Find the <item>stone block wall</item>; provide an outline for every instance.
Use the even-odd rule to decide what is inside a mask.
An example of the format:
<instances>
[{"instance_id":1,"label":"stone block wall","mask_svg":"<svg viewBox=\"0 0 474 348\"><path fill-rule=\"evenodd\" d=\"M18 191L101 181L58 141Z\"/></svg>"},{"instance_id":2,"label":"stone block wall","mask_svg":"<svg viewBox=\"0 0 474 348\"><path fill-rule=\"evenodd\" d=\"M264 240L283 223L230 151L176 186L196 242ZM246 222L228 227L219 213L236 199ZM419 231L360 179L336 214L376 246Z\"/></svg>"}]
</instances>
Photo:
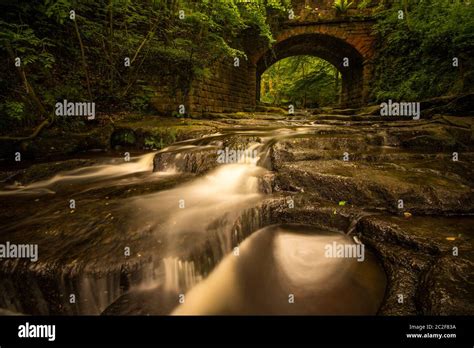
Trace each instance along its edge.
<instances>
[{"instance_id":1,"label":"stone block wall","mask_svg":"<svg viewBox=\"0 0 474 348\"><path fill-rule=\"evenodd\" d=\"M152 102L158 111L165 114L178 113L180 104L186 107L186 114L200 116L210 113L218 113L248 111L255 109L260 83L260 77L266 68L278 60L292 55L305 54L317 56L328 61L340 70L343 77L341 101L341 106L352 107L363 105L368 101L371 81L373 73L373 58L375 51L375 37L373 33L374 19L361 16L352 17L347 14L336 18L311 20L307 16L284 24L275 35L275 43L272 50L267 47L256 45L251 41L244 44L248 59L241 58L238 67L234 67L234 60L230 58L210 66L210 76L194 80L187 96L179 92L171 95L166 87L158 87L156 95ZM331 0L293 0L293 4L298 11L329 10L333 11ZM341 66L344 58L350 58L350 68L346 68ZM358 15L365 15L362 10Z\"/></svg>"},{"instance_id":2,"label":"stone block wall","mask_svg":"<svg viewBox=\"0 0 474 348\"><path fill-rule=\"evenodd\" d=\"M155 87L155 96L151 100L152 105L159 114L171 116L174 113L178 113L180 105L185 105L186 109L188 105L188 98L180 91L172 92L170 87L162 85Z\"/></svg>"},{"instance_id":3,"label":"stone block wall","mask_svg":"<svg viewBox=\"0 0 474 348\"><path fill-rule=\"evenodd\" d=\"M211 112L235 112L247 110L251 110L255 108L255 95L253 94L254 88L251 83L255 83L255 78L251 79L252 70L247 61L241 58L238 67L234 67L233 60L227 60L218 64L212 68L212 75L207 78L198 80L194 82L188 100L191 114L195 114L200 115Z\"/></svg>"},{"instance_id":4,"label":"stone block wall","mask_svg":"<svg viewBox=\"0 0 474 348\"><path fill-rule=\"evenodd\" d=\"M238 68L234 66L233 59L221 62L210 68L212 74L205 78L198 79L193 82L189 93L185 97L180 91L173 95L166 86L156 87L156 96L152 99L152 103L156 110L163 114L169 114L178 113L180 105L184 105L186 110L186 114L200 116L210 113L219 113L245 111L249 111L255 109L256 102L255 89L255 71L245 59L241 57Z\"/></svg>"}]
</instances>

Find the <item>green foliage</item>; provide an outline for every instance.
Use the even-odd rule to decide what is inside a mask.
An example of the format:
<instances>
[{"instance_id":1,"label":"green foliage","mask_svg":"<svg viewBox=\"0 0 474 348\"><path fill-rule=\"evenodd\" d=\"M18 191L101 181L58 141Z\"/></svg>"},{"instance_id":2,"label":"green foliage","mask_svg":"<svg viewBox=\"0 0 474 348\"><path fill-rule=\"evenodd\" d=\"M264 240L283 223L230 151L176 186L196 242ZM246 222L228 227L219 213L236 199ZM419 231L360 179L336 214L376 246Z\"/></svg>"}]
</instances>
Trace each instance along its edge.
<instances>
[{"instance_id":1,"label":"green foliage","mask_svg":"<svg viewBox=\"0 0 474 348\"><path fill-rule=\"evenodd\" d=\"M20 125L24 126L28 125L31 121L31 116L28 112L27 105L23 102L10 99L0 102L0 128L9 129L9 130Z\"/></svg>"},{"instance_id":2,"label":"green foliage","mask_svg":"<svg viewBox=\"0 0 474 348\"><path fill-rule=\"evenodd\" d=\"M339 74L336 68L329 63L316 57L308 56L295 56L278 61L268 69L261 77L261 102L279 105L290 103L297 106L306 107L313 107L329 105L337 102L341 84Z\"/></svg>"},{"instance_id":3,"label":"green foliage","mask_svg":"<svg viewBox=\"0 0 474 348\"><path fill-rule=\"evenodd\" d=\"M353 2L349 2L349 0L335 0L333 6L334 10L335 8L338 13L344 13L352 6Z\"/></svg>"},{"instance_id":4,"label":"green foliage","mask_svg":"<svg viewBox=\"0 0 474 348\"><path fill-rule=\"evenodd\" d=\"M154 90L152 87L148 86L144 85L146 86L142 86L141 90L137 91L137 93L130 97L130 107L133 111L134 110L141 112L144 112L149 111L150 107L150 101L152 97L154 94Z\"/></svg>"},{"instance_id":5,"label":"green foliage","mask_svg":"<svg viewBox=\"0 0 474 348\"><path fill-rule=\"evenodd\" d=\"M122 129L119 131L114 133L112 137L112 143L120 145L131 146L135 145L137 139L135 134L132 130L128 129Z\"/></svg>"},{"instance_id":6,"label":"green foliage","mask_svg":"<svg viewBox=\"0 0 474 348\"><path fill-rule=\"evenodd\" d=\"M152 149L160 149L164 147L163 139L159 136L151 135L149 135L145 137L144 143L145 147Z\"/></svg>"},{"instance_id":7,"label":"green foliage","mask_svg":"<svg viewBox=\"0 0 474 348\"><path fill-rule=\"evenodd\" d=\"M46 38L41 39L37 37L33 29L25 24L11 24L0 20L0 46L9 49L17 53L16 57L21 57L21 62L24 66L35 63L46 68L51 68L54 62L54 58L47 50L48 47L55 46L50 39Z\"/></svg>"},{"instance_id":8,"label":"green foliage","mask_svg":"<svg viewBox=\"0 0 474 348\"><path fill-rule=\"evenodd\" d=\"M358 9L364 9L370 6L375 1L371 0L362 0L357 6Z\"/></svg>"},{"instance_id":9,"label":"green foliage","mask_svg":"<svg viewBox=\"0 0 474 348\"><path fill-rule=\"evenodd\" d=\"M4 105L5 111L6 116L11 119L21 121L25 116L24 111L25 113L25 107L24 103L15 101L6 101Z\"/></svg>"},{"instance_id":10,"label":"green foliage","mask_svg":"<svg viewBox=\"0 0 474 348\"><path fill-rule=\"evenodd\" d=\"M0 104L9 99L24 102L25 90L14 66L12 56L21 58L24 71L29 82L49 113L53 111L55 102L62 99L95 101L98 112L128 109L142 111L147 109L151 94L147 86L170 86L170 94L188 94L192 80L209 76L209 69L219 61L236 57L246 58L240 41L242 36L253 38L269 45L273 40L272 31L275 19L281 17L291 5L291 0L257 0L251 1L227 0L32 0L19 2L11 1L8 6L0 5L2 16L0 23L0 59L7 63L0 71L0 95L4 96ZM31 115L36 115L33 103L29 102L24 105ZM130 59L130 67L124 64L125 56ZM75 11L75 20L70 18L70 10Z\"/></svg>"},{"instance_id":11,"label":"green foliage","mask_svg":"<svg viewBox=\"0 0 474 348\"><path fill-rule=\"evenodd\" d=\"M69 13L72 9L73 2L69 0L44 0L44 13L47 17L54 18L59 24L63 24L69 15Z\"/></svg>"},{"instance_id":12,"label":"green foliage","mask_svg":"<svg viewBox=\"0 0 474 348\"><path fill-rule=\"evenodd\" d=\"M462 1L436 0L413 2L408 0L382 13L376 25L376 31L379 36L378 54L376 58L376 70L373 93L374 99L379 100L395 99L402 100L417 100L447 94L473 91L474 67L472 63L472 56L474 52L474 7ZM459 60L459 67L453 67L453 60L456 56ZM400 11L403 11L403 19L400 19Z\"/></svg>"}]
</instances>

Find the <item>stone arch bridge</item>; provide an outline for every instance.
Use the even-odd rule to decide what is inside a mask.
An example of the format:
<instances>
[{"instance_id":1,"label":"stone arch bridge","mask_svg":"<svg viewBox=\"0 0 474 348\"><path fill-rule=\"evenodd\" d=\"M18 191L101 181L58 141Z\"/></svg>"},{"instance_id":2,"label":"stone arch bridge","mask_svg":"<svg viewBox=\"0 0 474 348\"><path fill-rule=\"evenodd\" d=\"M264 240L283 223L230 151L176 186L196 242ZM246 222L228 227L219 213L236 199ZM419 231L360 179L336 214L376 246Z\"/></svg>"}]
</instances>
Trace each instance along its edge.
<instances>
[{"instance_id":1,"label":"stone arch bridge","mask_svg":"<svg viewBox=\"0 0 474 348\"><path fill-rule=\"evenodd\" d=\"M332 6L333 0L293 0L294 19L286 21L274 36L276 41L271 48L256 46L252 42L244 44L248 60L241 60L238 68L230 61L213 68L212 77L207 79L193 82L191 90L187 96L175 96L170 99L161 97L156 99L155 106L163 112L177 111L179 104L184 104L188 113L197 115L213 112L225 112L248 111L255 109L260 91L260 79L265 70L280 59L298 55L311 55L319 57L334 65L340 72L342 77L342 88L340 100L341 107L359 107L368 101L370 84L373 72L372 61L375 51L375 37L373 33L374 20L372 14L373 8L357 9L358 0L345 14L338 14ZM344 61L350 63L346 67Z\"/></svg>"}]
</instances>

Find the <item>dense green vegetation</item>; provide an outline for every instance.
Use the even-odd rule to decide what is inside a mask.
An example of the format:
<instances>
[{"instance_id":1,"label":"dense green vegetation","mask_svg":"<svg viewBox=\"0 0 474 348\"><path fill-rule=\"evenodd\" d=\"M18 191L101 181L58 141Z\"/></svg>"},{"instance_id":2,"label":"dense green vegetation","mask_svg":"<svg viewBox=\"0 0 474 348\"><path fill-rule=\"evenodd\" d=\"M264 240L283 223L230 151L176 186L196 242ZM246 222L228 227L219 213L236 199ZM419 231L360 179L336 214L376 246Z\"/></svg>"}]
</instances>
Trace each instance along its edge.
<instances>
[{"instance_id":1,"label":"dense green vegetation","mask_svg":"<svg viewBox=\"0 0 474 348\"><path fill-rule=\"evenodd\" d=\"M277 105L290 104L299 107L312 107L325 106L337 103L340 91L341 83L340 73L334 66L324 60L310 56L303 55L286 58L279 61L266 70L261 79L261 102Z\"/></svg>"},{"instance_id":2,"label":"dense green vegetation","mask_svg":"<svg viewBox=\"0 0 474 348\"><path fill-rule=\"evenodd\" d=\"M179 90L185 94L193 78L209 74L209 69L216 61L230 57L241 57L245 56L238 38L245 36L268 45L272 42L272 26L289 4L289 0L255 1L229 0L223 1L199 0L30 0L26 1L11 1L8 5L0 6L0 57L5 64L0 71L0 128L38 123L38 119L52 117L54 103L63 99L79 101L94 100L99 110L111 111L129 109L145 111L148 107L153 90L151 86L162 85L172 86L171 94ZM21 66L15 66L17 56L21 59ZM126 66L126 58L130 61L130 66Z\"/></svg>"},{"instance_id":3,"label":"dense green vegetation","mask_svg":"<svg viewBox=\"0 0 474 348\"><path fill-rule=\"evenodd\" d=\"M428 0L420 1L404 0L394 4L392 8L380 13L376 27L379 38L378 56L375 63L376 73L373 90L373 97L377 100L395 99L416 100L448 94L457 94L474 90L474 67L472 58L474 53L474 7L470 2L459 0ZM458 66L454 63L453 58L458 58Z\"/></svg>"},{"instance_id":4,"label":"dense green vegetation","mask_svg":"<svg viewBox=\"0 0 474 348\"><path fill-rule=\"evenodd\" d=\"M146 112L157 86L171 86L169 93L187 93L194 78L209 76L216 62L235 57L246 58L242 41L271 46L276 28L292 6L291 0L5 0L0 6L0 57L4 63L0 71L0 131L36 126L45 120L53 119L53 106L58 100L95 101L98 111L112 112L127 110ZM376 31L379 38L375 63L375 79L371 84L372 99L376 101L394 99L416 100L447 94L456 94L473 91L474 69L472 61L474 50L474 8L469 2L460 0L404 0L386 8L388 1L381 1L378 9ZM293 103L298 106L319 106L337 103L341 82L335 67L315 57L289 57L273 65L262 78L261 100L272 104ZM368 6L373 1L365 0L358 4L337 0L332 8L340 14L351 8Z\"/></svg>"},{"instance_id":5,"label":"dense green vegetation","mask_svg":"<svg viewBox=\"0 0 474 348\"><path fill-rule=\"evenodd\" d=\"M474 7L466 1L456 0L434 0L422 1L404 0L394 3L390 8L383 10L384 1L378 9L376 31L378 38L377 55L375 61L375 75L371 91L373 101L381 101L389 99L402 100L419 100L444 95L470 92L474 91L474 66L472 58L474 54ZM291 57L278 62L268 69L262 77L261 101L275 104L294 103L299 106L327 105L337 102L340 83L334 79L337 70L328 63L311 57ZM340 13L350 4L346 1L335 1L334 6Z\"/></svg>"}]
</instances>

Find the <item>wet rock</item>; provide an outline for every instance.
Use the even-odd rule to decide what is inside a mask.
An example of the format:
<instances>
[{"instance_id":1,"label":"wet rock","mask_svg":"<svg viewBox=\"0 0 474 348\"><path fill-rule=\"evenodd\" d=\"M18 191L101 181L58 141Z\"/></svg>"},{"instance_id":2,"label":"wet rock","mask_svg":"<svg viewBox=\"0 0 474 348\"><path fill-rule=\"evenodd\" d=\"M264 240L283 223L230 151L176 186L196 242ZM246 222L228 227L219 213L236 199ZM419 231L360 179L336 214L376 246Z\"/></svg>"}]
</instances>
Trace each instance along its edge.
<instances>
[{"instance_id":1,"label":"wet rock","mask_svg":"<svg viewBox=\"0 0 474 348\"><path fill-rule=\"evenodd\" d=\"M165 315L170 314L173 309L178 305L179 293L172 291L167 291L161 286L157 286L150 289L135 289L123 295L106 308L101 314L105 316L113 315Z\"/></svg>"},{"instance_id":2,"label":"wet rock","mask_svg":"<svg viewBox=\"0 0 474 348\"><path fill-rule=\"evenodd\" d=\"M211 137L175 144L156 154L153 170L187 172L158 182L148 182L144 173L134 185L121 183L113 187L85 187L83 192L66 191L79 202L80 209L70 212L63 196L50 195L37 201L27 197L0 199L0 203L10 208L0 212L1 220L9 222L2 227L2 239L35 241L39 244L43 259L37 264L2 262L0 273L0 306L26 313L47 314L97 314L114 302L103 314L168 314L176 302L175 292L170 292L172 306L158 286L148 290L138 286L161 272L156 266L161 262L167 241L156 241L150 219L159 227L162 219L144 218L134 222L139 226L131 229L129 215L116 214L124 203L120 199L169 189L186 180L216 168L217 149L259 146L271 135L269 154L259 164L274 172L261 175L258 192L270 195L261 205L254 203L237 217L231 213L208 219L209 232L204 239L196 234L193 225L177 242L180 261L198 264L194 269L202 276L207 275L231 249L259 228L277 223L298 223L356 236L377 256L387 276L388 284L384 299L378 313L384 315L443 314L472 313L472 218L466 215L474 213L472 138L471 123L454 119L383 121L378 117L355 122L351 115L328 115L334 119L319 120L314 124L300 124L280 119L264 123L261 118L256 120L236 119L219 121L219 132ZM138 146L146 134L161 135L140 123L131 127L137 138L134 146ZM81 302L75 307L69 306L63 294L74 289L90 302ZM139 251L126 260L123 256L123 244ZM30 174L33 181L45 170L51 176L55 171L40 167ZM162 213L164 199L150 202L158 207L150 216ZM449 257L454 246L458 247L462 258ZM206 133L213 129L215 120L207 120ZM459 150L459 161L452 161L453 150ZM227 130L230 126L240 129L238 136ZM349 161L342 160L344 152L349 153ZM226 227L225 244L220 233ZM22 290L25 278L31 286ZM398 207L398 199L405 201L403 208ZM257 128L265 125L265 132ZM282 133L274 133L279 126Z\"/></svg>"},{"instance_id":3,"label":"wet rock","mask_svg":"<svg viewBox=\"0 0 474 348\"><path fill-rule=\"evenodd\" d=\"M124 198L170 188L190 178L181 176L177 179L173 176L150 182L142 180L116 186L99 182L97 186L73 185L69 192L62 191L57 194L38 195L33 193L16 196L0 196L0 215L2 220L1 237L2 242L37 244L39 257L36 263L26 259L5 259L0 262L0 306L12 310L24 313L41 315L52 314L98 314L121 295L129 288L143 282L154 273L154 256L162 254L162 243L157 243L156 239L147 228L148 221L143 221L140 229L129 228L131 219L127 216L128 207L123 213L118 213L124 203ZM74 197L77 209L71 210L69 206L69 197ZM71 293L76 294L76 304L71 304L68 298ZM130 247L130 256L125 255L125 247ZM9 209L2 209L8 205ZM162 259L158 256L158 263Z\"/></svg>"},{"instance_id":4,"label":"wet rock","mask_svg":"<svg viewBox=\"0 0 474 348\"><path fill-rule=\"evenodd\" d=\"M374 168L361 163L346 163L342 161L302 161L288 164L280 168L276 181L277 185L284 190L293 191L302 189L306 192L313 191L323 199L335 202L350 199L355 205L376 208L380 207L396 213L398 201L402 199L405 205L416 212L432 213L451 212L467 213L474 211L472 189L461 183L456 183L444 178L441 173L437 174L421 169L417 171L402 170L388 166L378 165ZM419 183L424 183L423 187Z\"/></svg>"},{"instance_id":5,"label":"wet rock","mask_svg":"<svg viewBox=\"0 0 474 348\"><path fill-rule=\"evenodd\" d=\"M460 96L446 97L437 98L430 100L422 102L421 105L422 110L425 110L424 114L429 115L437 114L454 115L458 115L463 116L470 115L474 109L474 94L473 93Z\"/></svg>"},{"instance_id":6,"label":"wet rock","mask_svg":"<svg viewBox=\"0 0 474 348\"><path fill-rule=\"evenodd\" d=\"M208 171L218 166L219 164L217 160L218 156L217 152L217 148L210 148L206 149L197 149L194 151L187 151L183 153L169 152L158 153L155 157L154 164L154 171L160 171L177 170L181 172L195 173L200 174Z\"/></svg>"},{"instance_id":7,"label":"wet rock","mask_svg":"<svg viewBox=\"0 0 474 348\"><path fill-rule=\"evenodd\" d=\"M353 233L379 257L387 275L388 286L379 314L385 315L453 314L472 312L472 276L474 268L471 260L443 261L445 253L451 253L454 245L464 254L473 252L472 218L457 216L443 218L442 215L471 214L474 210L473 173L471 148L472 144L471 123L455 118L444 124L425 121L374 122L351 124L349 130L337 128L342 123L341 116L332 123L333 130L326 135L322 129L315 133L284 140L273 146L272 161L276 173L274 192L295 197L295 209L291 210L284 206L275 210L274 220L278 221L320 224L348 231L353 229L347 224L355 219L358 210L367 212L357 222ZM452 151L458 151L464 158L457 161L452 160ZM337 206L338 201L349 202L342 208ZM348 152L348 162L342 159L343 152ZM403 199L403 209L398 206L398 199ZM419 216L424 214L437 215L437 217ZM381 214L385 210L393 215ZM341 214L347 214L344 220Z\"/></svg>"},{"instance_id":8,"label":"wet rock","mask_svg":"<svg viewBox=\"0 0 474 348\"><path fill-rule=\"evenodd\" d=\"M256 110L256 111L261 112L266 112L282 114L287 114L288 111L282 108L278 107L269 106L263 105L257 105Z\"/></svg>"},{"instance_id":9,"label":"wet rock","mask_svg":"<svg viewBox=\"0 0 474 348\"><path fill-rule=\"evenodd\" d=\"M441 151L450 151L458 149L464 150L464 146L463 146L456 141L454 137L445 136L445 137L425 135L421 135L402 141L401 145L406 148L415 149L427 149Z\"/></svg>"},{"instance_id":10,"label":"wet rock","mask_svg":"<svg viewBox=\"0 0 474 348\"><path fill-rule=\"evenodd\" d=\"M259 179L259 192L266 194L271 194L275 185L274 182L274 174L272 173L268 173L263 175L263 177Z\"/></svg>"},{"instance_id":11,"label":"wet rock","mask_svg":"<svg viewBox=\"0 0 474 348\"><path fill-rule=\"evenodd\" d=\"M224 136L216 136L214 140L208 143L200 145L198 141L191 145L184 141L181 145L172 146L156 154L154 161L154 171L159 171L176 170L180 172L186 172L198 174L202 174L223 164L238 163L239 159L237 157L228 162L222 159L221 153L228 151L247 151L249 144L258 144L260 140L257 136Z\"/></svg>"},{"instance_id":12,"label":"wet rock","mask_svg":"<svg viewBox=\"0 0 474 348\"><path fill-rule=\"evenodd\" d=\"M388 284L384 300L378 312L378 315L391 316L397 316L418 315L420 314L416 306L415 300L416 288L417 290L418 277L417 273L414 273L412 269L394 265L387 263L384 259L383 263L384 269L387 275L387 280ZM379 257L384 257L381 253Z\"/></svg>"},{"instance_id":13,"label":"wet rock","mask_svg":"<svg viewBox=\"0 0 474 348\"><path fill-rule=\"evenodd\" d=\"M186 294L186 301L175 309L173 313L188 315L214 315L218 314L237 315L272 315L291 314L296 315L375 314L383 297L385 286L385 274L381 271L380 266L370 252L366 252L363 262L354 258L333 258L327 256L325 250L328 243L356 245L351 238L341 233L319 230L313 226L294 224L271 225L255 232L239 246L239 258L228 254L210 275ZM292 294L296 301L286 300L288 294Z\"/></svg>"},{"instance_id":14,"label":"wet rock","mask_svg":"<svg viewBox=\"0 0 474 348\"><path fill-rule=\"evenodd\" d=\"M430 253L436 252L430 245L416 240L411 236L403 232L397 225L383 220L379 217L369 217L360 219L357 225L356 231L361 241L373 250L379 258L387 275L387 281L388 283L384 301L379 311L379 315L415 315L419 314L419 310L416 305L416 294L418 286L418 280L422 271L428 269L431 258ZM424 253L419 251L424 249Z\"/></svg>"},{"instance_id":15,"label":"wet rock","mask_svg":"<svg viewBox=\"0 0 474 348\"><path fill-rule=\"evenodd\" d=\"M433 265L423 276L420 283L417 295L420 306L424 314L429 315L474 315L474 261L474 255L471 255L470 260L460 256L449 255L438 258Z\"/></svg>"},{"instance_id":16,"label":"wet rock","mask_svg":"<svg viewBox=\"0 0 474 348\"><path fill-rule=\"evenodd\" d=\"M378 103L377 105L373 105L362 108L359 110L358 111L358 115L370 115L379 116L380 114L380 106Z\"/></svg>"},{"instance_id":17,"label":"wet rock","mask_svg":"<svg viewBox=\"0 0 474 348\"><path fill-rule=\"evenodd\" d=\"M12 311L6 309L0 308L0 316L17 316L22 315L24 314L20 313Z\"/></svg>"},{"instance_id":18,"label":"wet rock","mask_svg":"<svg viewBox=\"0 0 474 348\"><path fill-rule=\"evenodd\" d=\"M96 163L96 161L92 159L70 159L72 160L61 161L50 163L51 162L44 163L34 164L27 168L15 171L15 173L11 173L6 181L8 183L13 183L15 182L24 185L37 181L52 177L57 174L63 171L67 171L79 168L90 166Z\"/></svg>"},{"instance_id":19,"label":"wet rock","mask_svg":"<svg viewBox=\"0 0 474 348\"><path fill-rule=\"evenodd\" d=\"M431 109L437 107L444 106L456 99L456 96L440 96L442 97L437 97L424 100L420 102L420 106L421 110L426 110Z\"/></svg>"},{"instance_id":20,"label":"wet rock","mask_svg":"<svg viewBox=\"0 0 474 348\"><path fill-rule=\"evenodd\" d=\"M471 226L473 219L468 217L462 218L418 217L409 219L399 218L378 215L362 218L357 225L357 233L362 241L374 250L381 260L388 277L388 284L386 298L379 314L390 315L413 315L417 314L432 315L441 315L472 314L472 304L474 265L472 261L474 255L473 238ZM453 252L453 245L459 249L459 257L445 255Z\"/></svg>"},{"instance_id":21,"label":"wet rock","mask_svg":"<svg viewBox=\"0 0 474 348\"><path fill-rule=\"evenodd\" d=\"M73 130L69 130L57 127L43 130L37 138L20 141L9 140L0 142L0 158L3 158L10 162L13 162L15 152L20 152L23 160L27 159L34 160L45 160L53 158L64 158L64 156L94 150L98 150L105 151L110 149L110 138L113 131L113 126L108 124L97 126L91 124Z\"/></svg>"},{"instance_id":22,"label":"wet rock","mask_svg":"<svg viewBox=\"0 0 474 348\"><path fill-rule=\"evenodd\" d=\"M374 209L386 209L397 214L397 203L401 198L407 206L416 213L434 214L445 213L468 213L474 210L474 194L470 177L474 168L469 164L472 153L459 150L467 148L459 142L468 139L467 132L459 128L425 124L418 126L405 122L396 127L390 128L369 129L364 126L357 133L357 127L341 130L335 129L327 134L322 130L296 138L281 141L273 146L271 155L273 168L278 172L274 183L283 191L298 192L313 192L322 199L334 202L351 198L354 204ZM452 149L460 151L464 158L453 163ZM436 151L446 151L445 155Z\"/></svg>"}]
</instances>

